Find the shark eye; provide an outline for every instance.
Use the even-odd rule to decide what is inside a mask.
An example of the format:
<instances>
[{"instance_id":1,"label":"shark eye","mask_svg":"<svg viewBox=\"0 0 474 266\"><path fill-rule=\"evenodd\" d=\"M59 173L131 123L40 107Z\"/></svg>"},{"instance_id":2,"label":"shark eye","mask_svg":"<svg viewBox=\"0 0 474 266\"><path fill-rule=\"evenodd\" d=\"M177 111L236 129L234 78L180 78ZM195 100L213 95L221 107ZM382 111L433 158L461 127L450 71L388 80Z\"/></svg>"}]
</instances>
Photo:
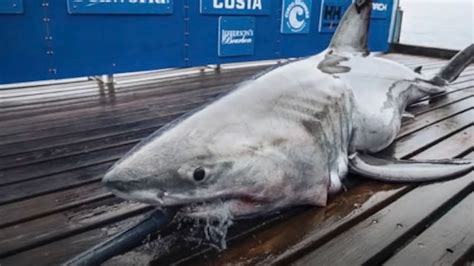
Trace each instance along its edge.
<instances>
[{"instance_id":1,"label":"shark eye","mask_svg":"<svg viewBox=\"0 0 474 266\"><path fill-rule=\"evenodd\" d=\"M199 167L194 170L193 177L195 181L202 181L205 177L206 174L204 169L201 167Z\"/></svg>"}]
</instances>

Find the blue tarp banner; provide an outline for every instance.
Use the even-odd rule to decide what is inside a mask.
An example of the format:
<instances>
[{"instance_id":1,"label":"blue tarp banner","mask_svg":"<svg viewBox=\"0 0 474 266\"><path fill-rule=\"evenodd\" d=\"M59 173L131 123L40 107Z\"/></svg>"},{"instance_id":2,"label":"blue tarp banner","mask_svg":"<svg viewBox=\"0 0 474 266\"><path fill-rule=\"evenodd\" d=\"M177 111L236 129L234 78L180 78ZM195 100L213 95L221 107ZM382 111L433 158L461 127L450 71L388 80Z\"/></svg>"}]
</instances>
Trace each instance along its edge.
<instances>
[{"instance_id":1,"label":"blue tarp banner","mask_svg":"<svg viewBox=\"0 0 474 266\"><path fill-rule=\"evenodd\" d=\"M24 12L23 5L23 0L0 0L0 14L20 14Z\"/></svg>"},{"instance_id":2,"label":"blue tarp banner","mask_svg":"<svg viewBox=\"0 0 474 266\"><path fill-rule=\"evenodd\" d=\"M0 5L7 13L0 13L0 84L37 80L54 79L149 70L174 67L183 67L307 56L318 53L326 48L342 16L352 0L53 0L0 0ZM394 0L375 0L369 36L369 48L373 51L385 51L389 48L388 39L391 27Z\"/></svg>"}]
</instances>

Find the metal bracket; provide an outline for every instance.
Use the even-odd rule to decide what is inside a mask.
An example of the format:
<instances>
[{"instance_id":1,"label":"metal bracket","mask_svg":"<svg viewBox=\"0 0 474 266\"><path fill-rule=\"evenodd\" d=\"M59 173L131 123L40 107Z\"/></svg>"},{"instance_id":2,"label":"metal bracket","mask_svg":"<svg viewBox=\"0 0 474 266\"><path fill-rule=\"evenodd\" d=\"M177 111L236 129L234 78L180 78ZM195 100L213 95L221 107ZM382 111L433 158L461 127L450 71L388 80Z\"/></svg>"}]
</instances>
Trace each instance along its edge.
<instances>
[{"instance_id":1,"label":"metal bracket","mask_svg":"<svg viewBox=\"0 0 474 266\"><path fill-rule=\"evenodd\" d=\"M95 80L100 85L113 85L114 83L114 75L112 74L106 74L108 75L96 76L91 76L87 78L90 80Z\"/></svg>"},{"instance_id":2,"label":"metal bracket","mask_svg":"<svg viewBox=\"0 0 474 266\"><path fill-rule=\"evenodd\" d=\"M202 72L206 69L211 69L217 72L221 71L221 69L222 69L220 64L215 64L217 65L205 65L204 67L200 68L201 73Z\"/></svg>"}]
</instances>

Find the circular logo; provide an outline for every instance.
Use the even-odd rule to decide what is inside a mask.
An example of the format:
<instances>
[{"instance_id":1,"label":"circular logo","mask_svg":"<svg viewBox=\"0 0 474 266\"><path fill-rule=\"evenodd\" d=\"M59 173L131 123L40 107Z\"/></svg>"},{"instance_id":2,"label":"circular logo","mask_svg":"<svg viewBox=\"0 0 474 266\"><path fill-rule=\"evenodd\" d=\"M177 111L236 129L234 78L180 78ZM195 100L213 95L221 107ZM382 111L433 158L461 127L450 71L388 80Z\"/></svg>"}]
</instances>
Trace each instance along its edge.
<instances>
[{"instance_id":1,"label":"circular logo","mask_svg":"<svg viewBox=\"0 0 474 266\"><path fill-rule=\"evenodd\" d=\"M288 28L292 31L295 32L299 32L303 30L306 26L307 25L307 21L310 17L310 14L309 9L306 3L301 0L296 0L291 3L290 3L286 9L285 13L285 17L287 21L286 23Z\"/></svg>"}]
</instances>

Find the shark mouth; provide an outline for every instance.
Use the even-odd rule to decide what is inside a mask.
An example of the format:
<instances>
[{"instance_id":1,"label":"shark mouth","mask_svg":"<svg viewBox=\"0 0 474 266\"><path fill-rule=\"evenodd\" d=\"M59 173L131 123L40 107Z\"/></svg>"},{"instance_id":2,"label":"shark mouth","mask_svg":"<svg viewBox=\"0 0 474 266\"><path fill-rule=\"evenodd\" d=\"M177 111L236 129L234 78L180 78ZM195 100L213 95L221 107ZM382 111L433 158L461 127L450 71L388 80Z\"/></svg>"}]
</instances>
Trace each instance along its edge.
<instances>
[{"instance_id":1,"label":"shark mouth","mask_svg":"<svg viewBox=\"0 0 474 266\"><path fill-rule=\"evenodd\" d=\"M196 220L200 225L204 225L200 242L211 246L220 251L227 248L227 236L229 228L234 224L233 220L252 218L265 212L265 206L268 206L269 202L248 195L240 196L233 194L233 196L225 197L215 197L204 200L195 201L184 206L181 210L181 214L188 217Z\"/></svg>"},{"instance_id":2,"label":"shark mouth","mask_svg":"<svg viewBox=\"0 0 474 266\"><path fill-rule=\"evenodd\" d=\"M271 204L271 200L261 197L252 195L248 193L223 192L213 196L199 196L195 195L191 196L185 195L162 193L157 193L157 191L152 189L148 190L134 190L126 192L110 189L114 194L124 199L141 202L159 207L178 206L183 206L182 211L185 215L196 218L220 218L225 213L233 218L248 218L268 211ZM208 193L201 193L204 195Z\"/></svg>"},{"instance_id":3,"label":"shark mouth","mask_svg":"<svg viewBox=\"0 0 474 266\"><path fill-rule=\"evenodd\" d=\"M268 205L268 202L258 200L252 197L244 196L243 197L219 198L208 201L199 202L191 204L187 206L183 209L186 215L196 218L220 218L225 215L228 215L232 218L239 218L251 216L255 214L263 212L265 208L263 207Z\"/></svg>"}]
</instances>

